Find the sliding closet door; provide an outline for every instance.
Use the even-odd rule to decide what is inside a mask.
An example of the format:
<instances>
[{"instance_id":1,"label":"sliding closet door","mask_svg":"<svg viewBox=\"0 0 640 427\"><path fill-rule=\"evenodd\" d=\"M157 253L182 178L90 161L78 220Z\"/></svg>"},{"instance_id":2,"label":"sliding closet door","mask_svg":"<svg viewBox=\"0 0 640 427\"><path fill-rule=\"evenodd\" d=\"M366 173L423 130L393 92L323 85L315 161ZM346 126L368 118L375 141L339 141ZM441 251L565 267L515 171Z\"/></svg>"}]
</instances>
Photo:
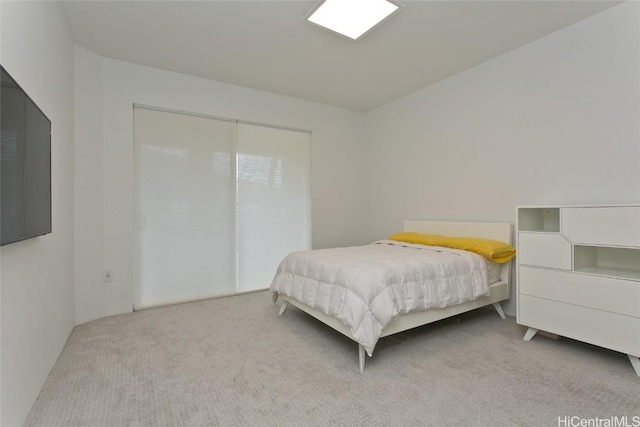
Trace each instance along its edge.
<instances>
[{"instance_id":1,"label":"sliding closet door","mask_svg":"<svg viewBox=\"0 0 640 427\"><path fill-rule=\"evenodd\" d=\"M134 111L135 197L135 216L136 220L134 305L136 309L202 299L268 287L281 260L290 252L309 249L311 245L310 180L311 133L136 107Z\"/></svg>"},{"instance_id":2,"label":"sliding closet door","mask_svg":"<svg viewBox=\"0 0 640 427\"><path fill-rule=\"evenodd\" d=\"M236 292L236 253L235 156L236 122L226 121L135 107L134 111L135 205L136 232L135 239L135 268L134 309L206 298Z\"/></svg>"},{"instance_id":3,"label":"sliding closet door","mask_svg":"<svg viewBox=\"0 0 640 427\"><path fill-rule=\"evenodd\" d=\"M238 170L237 174L238 202L238 291L246 291L268 287L282 258L289 252L310 249L311 222L310 183L311 133L242 123L238 123Z\"/></svg>"}]
</instances>

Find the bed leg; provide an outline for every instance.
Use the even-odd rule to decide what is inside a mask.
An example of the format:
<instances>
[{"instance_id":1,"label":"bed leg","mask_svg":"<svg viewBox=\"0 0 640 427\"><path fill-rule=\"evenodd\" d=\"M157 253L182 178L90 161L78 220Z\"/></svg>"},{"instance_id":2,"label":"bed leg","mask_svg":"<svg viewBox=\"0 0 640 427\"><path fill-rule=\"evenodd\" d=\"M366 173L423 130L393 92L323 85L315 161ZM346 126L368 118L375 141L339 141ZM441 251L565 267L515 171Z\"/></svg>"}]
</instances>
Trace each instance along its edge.
<instances>
[{"instance_id":1,"label":"bed leg","mask_svg":"<svg viewBox=\"0 0 640 427\"><path fill-rule=\"evenodd\" d=\"M532 328L528 328L527 333L526 331L525 335L523 339L526 341L529 341L535 336L538 331L538 329Z\"/></svg>"},{"instance_id":2,"label":"bed leg","mask_svg":"<svg viewBox=\"0 0 640 427\"><path fill-rule=\"evenodd\" d=\"M287 302L289 301L283 301L280 307L278 314L278 315L282 316L285 311L289 303Z\"/></svg>"},{"instance_id":3,"label":"bed leg","mask_svg":"<svg viewBox=\"0 0 640 427\"><path fill-rule=\"evenodd\" d=\"M502 319L506 319L506 316L499 302L494 302L496 303L493 303L494 308L495 308L499 315Z\"/></svg>"},{"instance_id":4,"label":"bed leg","mask_svg":"<svg viewBox=\"0 0 640 427\"><path fill-rule=\"evenodd\" d=\"M636 375L640 376L640 358L632 355L628 353L628 357L635 371Z\"/></svg>"},{"instance_id":5,"label":"bed leg","mask_svg":"<svg viewBox=\"0 0 640 427\"><path fill-rule=\"evenodd\" d=\"M365 361L365 351L364 347L360 344L359 345L359 367L360 373L363 373L364 369Z\"/></svg>"}]
</instances>

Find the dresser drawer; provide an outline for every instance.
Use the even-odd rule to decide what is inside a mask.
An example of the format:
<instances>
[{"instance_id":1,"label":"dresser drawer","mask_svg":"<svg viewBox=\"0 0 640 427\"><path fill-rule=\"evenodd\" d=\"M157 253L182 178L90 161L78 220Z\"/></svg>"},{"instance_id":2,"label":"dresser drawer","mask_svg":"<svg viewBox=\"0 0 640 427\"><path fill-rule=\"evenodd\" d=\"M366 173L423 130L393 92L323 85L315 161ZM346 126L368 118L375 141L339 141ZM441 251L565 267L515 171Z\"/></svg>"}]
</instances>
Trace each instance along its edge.
<instances>
[{"instance_id":1,"label":"dresser drawer","mask_svg":"<svg viewBox=\"0 0 640 427\"><path fill-rule=\"evenodd\" d=\"M571 269L571 244L562 236L558 234L536 233L520 232L518 235L518 251L517 255L518 263L522 264L569 270Z\"/></svg>"},{"instance_id":2,"label":"dresser drawer","mask_svg":"<svg viewBox=\"0 0 640 427\"><path fill-rule=\"evenodd\" d=\"M640 357L640 319L613 313L529 296L521 295L520 305L518 315L518 323L531 327L632 355Z\"/></svg>"},{"instance_id":3,"label":"dresser drawer","mask_svg":"<svg viewBox=\"0 0 640 427\"><path fill-rule=\"evenodd\" d=\"M640 282L636 281L597 276L586 274L520 266L518 279L519 293L523 294L611 312L640 318Z\"/></svg>"},{"instance_id":4,"label":"dresser drawer","mask_svg":"<svg viewBox=\"0 0 640 427\"><path fill-rule=\"evenodd\" d=\"M574 243L578 244L624 246L640 246L640 207L630 206L628 207L577 207L561 209L561 232Z\"/></svg>"}]
</instances>

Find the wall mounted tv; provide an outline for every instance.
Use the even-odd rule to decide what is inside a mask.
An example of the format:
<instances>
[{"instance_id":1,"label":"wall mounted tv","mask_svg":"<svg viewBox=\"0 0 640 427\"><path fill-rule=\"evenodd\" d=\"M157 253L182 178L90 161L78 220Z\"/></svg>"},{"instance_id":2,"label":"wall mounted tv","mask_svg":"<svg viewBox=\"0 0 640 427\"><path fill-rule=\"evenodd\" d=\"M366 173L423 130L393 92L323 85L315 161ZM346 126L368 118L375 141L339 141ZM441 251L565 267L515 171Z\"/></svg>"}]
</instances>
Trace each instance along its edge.
<instances>
[{"instance_id":1,"label":"wall mounted tv","mask_svg":"<svg viewBox=\"0 0 640 427\"><path fill-rule=\"evenodd\" d=\"M52 229L51 210L51 122L1 65L0 106L0 244L3 245L50 233Z\"/></svg>"}]
</instances>

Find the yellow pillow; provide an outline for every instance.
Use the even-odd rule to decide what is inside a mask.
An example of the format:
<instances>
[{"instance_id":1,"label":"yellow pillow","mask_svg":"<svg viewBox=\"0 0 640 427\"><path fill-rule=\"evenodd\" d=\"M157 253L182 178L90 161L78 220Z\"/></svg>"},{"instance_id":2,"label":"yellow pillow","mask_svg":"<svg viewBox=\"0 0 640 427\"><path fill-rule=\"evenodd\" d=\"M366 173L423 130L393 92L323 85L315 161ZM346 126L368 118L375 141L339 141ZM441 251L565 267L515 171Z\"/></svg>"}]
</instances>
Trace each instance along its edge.
<instances>
[{"instance_id":1,"label":"yellow pillow","mask_svg":"<svg viewBox=\"0 0 640 427\"><path fill-rule=\"evenodd\" d=\"M499 263L503 263L508 261L515 256L516 252L515 248L508 244L500 241L488 239L468 237L453 237L437 235L433 235L410 232L404 232L395 234L389 237L389 240L394 240L425 245L446 247L448 248L465 250L479 254L489 260Z\"/></svg>"}]
</instances>

